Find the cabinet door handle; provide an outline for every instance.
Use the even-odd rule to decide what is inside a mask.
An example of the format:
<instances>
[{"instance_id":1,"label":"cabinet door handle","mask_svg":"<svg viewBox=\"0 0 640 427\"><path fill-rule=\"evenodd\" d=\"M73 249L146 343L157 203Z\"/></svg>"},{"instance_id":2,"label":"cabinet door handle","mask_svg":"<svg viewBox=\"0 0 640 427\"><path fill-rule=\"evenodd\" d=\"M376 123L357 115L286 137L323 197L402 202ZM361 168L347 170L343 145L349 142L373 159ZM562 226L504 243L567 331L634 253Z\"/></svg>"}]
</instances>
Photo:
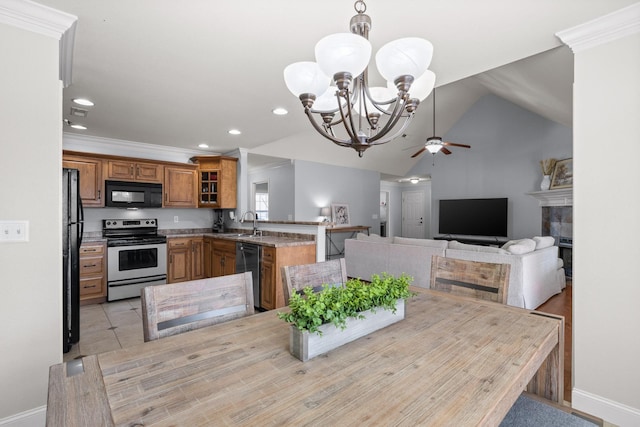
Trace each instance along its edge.
<instances>
[{"instance_id":1,"label":"cabinet door handle","mask_svg":"<svg viewBox=\"0 0 640 427\"><path fill-rule=\"evenodd\" d=\"M95 248L84 248L83 251L86 252L95 252L98 250Z\"/></svg>"},{"instance_id":2,"label":"cabinet door handle","mask_svg":"<svg viewBox=\"0 0 640 427\"><path fill-rule=\"evenodd\" d=\"M98 198L97 196L98 200L101 200L101 190L98 190Z\"/></svg>"},{"instance_id":3,"label":"cabinet door handle","mask_svg":"<svg viewBox=\"0 0 640 427\"><path fill-rule=\"evenodd\" d=\"M97 266L97 264L85 265L87 264L83 265L84 268L95 267Z\"/></svg>"},{"instance_id":4,"label":"cabinet door handle","mask_svg":"<svg viewBox=\"0 0 640 427\"><path fill-rule=\"evenodd\" d=\"M167 202L167 194L165 191L165 202Z\"/></svg>"},{"instance_id":5,"label":"cabinet door handle","mask_svg":"<svg viewBox=\"0 0 640 427\"><path fill-rule=\"evenodd\" d=\"M88 286L84 286L84 289L94 288L97 286L95 285L86 285Z\"/></svg>"},{"instance_id":6,"label":"cabinet door handle","mask_svg":"<svg viewBox=\"0 0 640 427\"><path fill-rule=\"evenodd\" d=\"M171 255L170 258L170 264L174 263L173 262L173 255Z\"/></svg>"}]
</instances>

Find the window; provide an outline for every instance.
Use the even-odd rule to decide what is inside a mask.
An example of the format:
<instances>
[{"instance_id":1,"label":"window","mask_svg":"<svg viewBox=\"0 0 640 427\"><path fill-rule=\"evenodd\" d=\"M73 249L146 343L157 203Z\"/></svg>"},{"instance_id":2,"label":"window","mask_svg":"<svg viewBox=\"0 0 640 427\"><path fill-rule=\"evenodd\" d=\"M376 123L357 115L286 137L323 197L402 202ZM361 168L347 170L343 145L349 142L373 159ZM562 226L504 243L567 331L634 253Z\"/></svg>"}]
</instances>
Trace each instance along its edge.
<instances>
[{"instance_id":1,"label":"window","mask_svg":"<svg viewBox=\"0 0 640 427\"><path fill-rule=\"evenodd\" d=\"M255 211L257 215L259 220L269 220L269 195L268 191L267 182L262 184L255 184Z\"/></svg>"}]
</instances>

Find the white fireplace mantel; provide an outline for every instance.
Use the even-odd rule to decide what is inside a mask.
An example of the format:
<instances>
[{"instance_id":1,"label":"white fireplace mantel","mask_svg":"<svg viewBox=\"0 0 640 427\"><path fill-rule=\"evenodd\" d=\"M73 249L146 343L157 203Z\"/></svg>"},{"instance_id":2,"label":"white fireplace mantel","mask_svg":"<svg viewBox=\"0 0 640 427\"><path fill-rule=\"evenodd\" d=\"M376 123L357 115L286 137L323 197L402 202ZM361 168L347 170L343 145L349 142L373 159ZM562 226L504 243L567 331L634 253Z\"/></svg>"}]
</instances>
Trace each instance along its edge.
<instances>
[{"instance_id":1,"label":"white fireplace mantel","mask_svg":"<svg viewBox=\"0 0 640 427\"><path fill-rule=\"evenodd\" d=\"M573 202L573 191L572 187L570 188L556 189L552 190L531 192L527 194L537 199L541 207L550 206L572 206Z\"/></svg>"}]
</instances>

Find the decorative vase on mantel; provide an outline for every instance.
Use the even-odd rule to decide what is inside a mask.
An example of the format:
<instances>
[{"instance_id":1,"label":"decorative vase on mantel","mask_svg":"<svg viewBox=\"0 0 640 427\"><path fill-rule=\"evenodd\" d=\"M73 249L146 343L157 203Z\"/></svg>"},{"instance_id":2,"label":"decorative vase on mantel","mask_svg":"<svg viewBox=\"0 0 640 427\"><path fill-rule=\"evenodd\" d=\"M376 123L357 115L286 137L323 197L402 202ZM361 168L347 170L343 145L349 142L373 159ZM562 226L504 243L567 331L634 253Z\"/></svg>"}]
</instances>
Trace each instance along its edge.
<instances>
[{"instance_id":1,"label":"decorative vase on mantel","mask_svg":"<svg viewBox=\"0 0 640 427\"><path fill-rule=\"evenodd\" d=\"M544 175L540 185L540 189L543 191L546 191L550 189L551 180L550 179L550 175Z\"/></svg>"}]
</instances>

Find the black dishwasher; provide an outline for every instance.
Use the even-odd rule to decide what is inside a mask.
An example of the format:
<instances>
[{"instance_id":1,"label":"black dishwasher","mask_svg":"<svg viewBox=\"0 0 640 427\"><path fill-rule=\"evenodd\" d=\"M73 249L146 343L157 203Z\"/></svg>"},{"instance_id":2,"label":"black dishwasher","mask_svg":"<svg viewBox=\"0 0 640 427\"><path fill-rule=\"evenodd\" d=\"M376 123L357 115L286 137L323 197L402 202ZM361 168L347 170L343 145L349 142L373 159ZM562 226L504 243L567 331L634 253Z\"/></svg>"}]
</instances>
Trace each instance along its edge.
<instances>
[{"instance_id":1,"label":"black dishwasher","mask_svg":"<svg viewBox=\"0 0 640 427\"><path fill-rule=\"evenodd\" d=\"M260 271L261 245L242 242L236 242L236 273L241 273L249 271L252 273L254 304L255 308L260 308Z\"/></svg>"}]
</instances>

